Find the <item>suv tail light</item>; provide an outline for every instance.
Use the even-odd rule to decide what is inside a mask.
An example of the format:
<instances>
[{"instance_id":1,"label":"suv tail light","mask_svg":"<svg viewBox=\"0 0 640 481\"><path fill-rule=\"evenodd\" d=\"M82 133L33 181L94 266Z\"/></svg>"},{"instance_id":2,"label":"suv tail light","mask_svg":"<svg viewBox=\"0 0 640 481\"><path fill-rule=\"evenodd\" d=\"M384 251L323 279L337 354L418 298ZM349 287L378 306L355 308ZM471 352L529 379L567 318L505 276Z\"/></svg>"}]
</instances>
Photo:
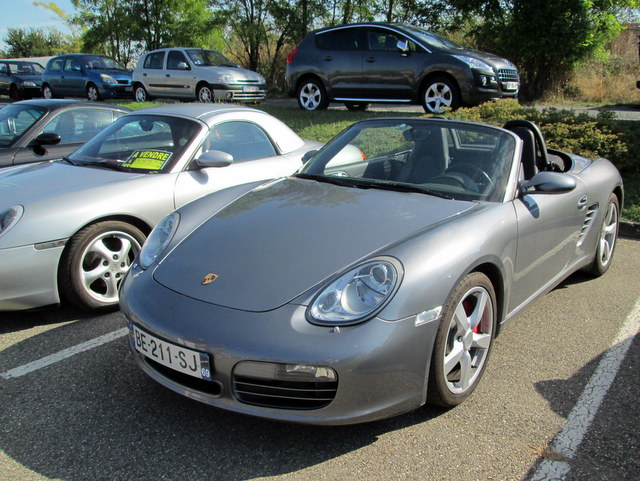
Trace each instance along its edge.
<instances>
[{"instance_id":1,"label":"suv tail light","mask_svg":"<svg viewBox=\"0 0 640 481\"><path fill-rule=\"evenodd\" d=\"M290 53L287 58L287 64L292 64L293 59L294 55L298 52L298 48L296 46Z\"/></svg>"}]
</instances>

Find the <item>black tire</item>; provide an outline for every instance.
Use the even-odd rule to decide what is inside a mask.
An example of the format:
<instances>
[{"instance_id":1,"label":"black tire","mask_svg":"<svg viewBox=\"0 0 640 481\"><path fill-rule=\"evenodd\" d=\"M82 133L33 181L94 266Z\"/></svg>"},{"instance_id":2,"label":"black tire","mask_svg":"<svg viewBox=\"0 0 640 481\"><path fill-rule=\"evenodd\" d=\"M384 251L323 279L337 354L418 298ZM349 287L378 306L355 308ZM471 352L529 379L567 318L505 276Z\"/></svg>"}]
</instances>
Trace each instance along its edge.
<instances>
[{"instance_id":1,"label":"black tire","mask_svg":"<svg viewBox=\"0 0 640 481\"><path fill-rule=\"evenodd\" d=\"M329 102L326 91L321 81L314 79L305 79L300 84L297 91L297 99L299 107L303 110L309 111L320 110L325 110L328 108Z\"/></svg>"},{"instance_id":2,"label":"black tire","mask_svg":"<svg viewBox=\"0 0 640 481\"><path fill-rule=\"evenodd\" d=\"M444 407L454 407L469 397L478 384L485 369L495 335L497 323L497 308L495 290L487 276L479 272L473 272L465 277L450 295L443 309L442 316L435 340L429 376L427 398L429 403Z\"/></svg>"},{"instance_id":3,"label":"black tire","mask_svg":"<svg viewBox=\"0 0 640 481\"><path fill-rule=\"evenodd\" d=\"M54 93L50 86L48 84L44 84L42 88L42 94L43 98L48 99L56 98L57 97Z\"/></svg>"},{"instance_id":4,"label":"black tire","mask_svg":"<svg viewBox=\"0 0 640 481\"><path fill-rule=\"evenodd\" d=\"M612 193L609 198L607 205L604 212L598 235L598 240L592 264L586 269L590 274L596 277L602 276L609 268L611 264L617 242L619 227L620 210L619 203L617 196Z\"/></svg>"},{"instance_id":5,"label":"black tire","mask_svg":"<svg viewBox=\"0 0 640 481\"><path fill-rule=\"evenodd\" d=\"M58 283L61 296L65 301L83 309L93 309L115 307L118 303L118 288L135 257L139 252L146 236L137 228L122 221L102 221L88 226L81 230L69 240L62 257L58 275Z\"/></svg>"},{"instance_id":6,"label":"black tire","mask_svg":"<svg viewBox=\"0 0 640 481\"><path fill-rule=\"evenodd\" d=\"M142 102L151 101L152 97L148 95L147 91L146 90L142 84L136 84L134 87L134 97L137 103L138 102Z\"/></svg>"},{"instance_id":7,"label":"black tire","mask_svg":"<svg viewBox=\"0 0 640 481\"><path fill-rule=\"evenodd\" d=\"M16 101L21 99L16 85L15 84L11 84L9 92L9 96L12 100Z\"/></svg>"},{"instance_id":8,"label":"black tire","mask_svg":"<svg viewBox=\"0 0 640 481\"><path fill-rule=\"evenodd\" d=\"M421 102L424 109L427 113L436 114L441 114L449 110L456 110L460 105L460 96L458 86L451 80L445 77L437 77L427 81L424 86L421 92Z\"/></svg>"},{"instance_id":9,"label":"black tire","mask_svg":"<svg viewBox=\"0 0 640 481\"><path fill-rule=\"evenodd\" d=\"M215 102L215 99L213 91L210 85L205 83L198 86L196 93L197 101L204 103L210 103Z\"/></svg>"},{"instance_id":10,"label":"black tire","mask_svg":"<svg viewBox=\"0 0 640 481\"><path fill-rule=\"evenodd\" d=\"M93 83L89 83L87 86L86 93L87 99L90 101L97 101L101 100L100 94L98 89Z\"/></svg>"},{"instance_id":11,"label":"black tire","mask_svg":"<svg viewBox=\"0 0 640 481\"><path fill-rule=\"evenodd\" d=\"M370 103L349 102L345 102L345 107L350 111L367 111L370 105Z\"/></svg>"}]
</instances>

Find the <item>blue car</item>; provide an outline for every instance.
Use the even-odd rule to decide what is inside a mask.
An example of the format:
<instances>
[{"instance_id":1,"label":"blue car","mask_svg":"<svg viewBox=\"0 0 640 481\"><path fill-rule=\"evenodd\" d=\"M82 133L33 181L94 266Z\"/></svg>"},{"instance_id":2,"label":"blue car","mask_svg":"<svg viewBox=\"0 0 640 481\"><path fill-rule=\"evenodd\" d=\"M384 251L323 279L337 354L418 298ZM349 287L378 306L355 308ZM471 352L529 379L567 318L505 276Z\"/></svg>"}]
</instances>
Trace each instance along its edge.
<instances>
[{"instance_id":1,"label":"blue car","mask_svg":"<svg viewBox=\"0 0 640 481\"><path fill-rule=\"evenodd\" d=\"M94 101L103 99L132 97L131 71L122 67L112 58L100 55L78 53L63 55L52 58L47 64L43 75L42 92L44 98L85 97L89 100Z\"/></svg>"}]
</instances>

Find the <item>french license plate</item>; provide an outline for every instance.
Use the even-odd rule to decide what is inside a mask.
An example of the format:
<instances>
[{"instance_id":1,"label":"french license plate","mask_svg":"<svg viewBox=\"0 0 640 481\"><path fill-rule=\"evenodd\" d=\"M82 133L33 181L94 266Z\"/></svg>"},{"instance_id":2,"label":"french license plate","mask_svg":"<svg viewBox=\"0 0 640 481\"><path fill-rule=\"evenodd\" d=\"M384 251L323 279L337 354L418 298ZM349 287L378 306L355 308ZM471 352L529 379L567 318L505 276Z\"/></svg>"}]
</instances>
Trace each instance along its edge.
<instances>
[{"instance_id":1,"label":"french license plate","mask_svg":"<svg viewBox=\"0 0 640 481\"><path fill-rule=\"evenodd\" d=\"M242 91L245 92L254 92L259 90L257 86L243 86Z\"/></svg>"},{"instance_id":2,"label":"french license plate","mask_svg":"<svg viewBox=\"0 0 640 481\"><path fill-rule=\"evenodd\" d=\"M516 90L520 87L519 86L518 82L507 82L503 83L503 88L506 90Z\"/></svg>"},{"instance_id":3,"label":"french license plate","mask_svg":"<svg viewBox=\"0 0 640 481\"><path fill-rule=\"evenodd\" d=\"M209 355L167 342L141 330L134 325L132 325L133 337L132 341L136 350L146 357L176 371L201 379L211 381L211 370L209 360Z\"/></svg>"}]
</instances>

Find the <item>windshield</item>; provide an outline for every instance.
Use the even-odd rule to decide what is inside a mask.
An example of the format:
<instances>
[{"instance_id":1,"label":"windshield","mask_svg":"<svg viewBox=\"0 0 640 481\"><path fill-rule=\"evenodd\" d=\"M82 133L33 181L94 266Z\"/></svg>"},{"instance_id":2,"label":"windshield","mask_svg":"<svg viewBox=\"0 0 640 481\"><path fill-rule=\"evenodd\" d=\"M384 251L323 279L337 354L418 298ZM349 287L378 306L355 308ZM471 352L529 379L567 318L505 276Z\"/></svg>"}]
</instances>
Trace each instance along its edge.
<instances>
[{"instance_id":1,"label":"windshield","mask_svg":"<svg viewBox=\"0 0 640 481\"><path fill-rule=\"evenodd\" d=\"M14 104L7 106L0 110L0 147L5 148L13 146L48 110L40 107Z\"/></svg>"},{"instance_id":2,"label":"windshield","mask_svg":"<svg viewBox=\"0 0 640 481\"><path fill-rule=\"evenodd\" d=\"M193 63L198 66L216 66L237 67L237 65L220 53L212 50L194 49L191 50L187 50L187 54Z\"/></svg>"},{"instance_id":3,"label":"windshield","mask_svg":"<svg viewBox=\"0 0 640 481\"><path fill-rule=\"evenodd\" d=\"M201 129L200 124L191 120L168 116L133 114L122 117L67 158L76 165L101 166L126 171L157 173L170 171Z\"/></svg>"},{"instance_id":4,"label":"windshield","mask_svg":"<svg viewBox=\"0 0 640 481\"><path fill-rule=\"evenodd\" d=\"M87 55L82 57L83 64L86 69L95 70L125 70L117 61L109 57L94 55Z\"/></svg>"},{"instance_id":5,"label":"windshield","mask_svg":"<svg viewBox=\"0 0 640 481\"><path fill-rule=\"evenodd\" d=\"M19 76L24 75L41 75L44 71L43 67L39 64L34 62L7 62L11 74Z\"/></svg>"},{"instance_id":6,"label":"windshield","mask_svg":"<svg viewBox=\"0 0 640 481\"><path fill-rule=\"evenodd\" d=\"M406 30L419 39L423 43L438 48L452 49L459 50L464 48L451 41L440 36L423 29L417 27L411 26L405 26Z\"/></svg>"},{"instance_id":7,"label":"windshield","mask_svg":"<svg viewBox=\"0 0 640 481\"><path fill-rule=\"evenodd\" d=\"M510 173L514 163L515 139L508 133L494 127L443 120L398 119L379 119L360 122L349 128L325 146L298 172L297 176L359 188L377 188L407 192L418 192L461 200L479 200L499 202L503 200Z\"/></svg>"}]
</instances>

